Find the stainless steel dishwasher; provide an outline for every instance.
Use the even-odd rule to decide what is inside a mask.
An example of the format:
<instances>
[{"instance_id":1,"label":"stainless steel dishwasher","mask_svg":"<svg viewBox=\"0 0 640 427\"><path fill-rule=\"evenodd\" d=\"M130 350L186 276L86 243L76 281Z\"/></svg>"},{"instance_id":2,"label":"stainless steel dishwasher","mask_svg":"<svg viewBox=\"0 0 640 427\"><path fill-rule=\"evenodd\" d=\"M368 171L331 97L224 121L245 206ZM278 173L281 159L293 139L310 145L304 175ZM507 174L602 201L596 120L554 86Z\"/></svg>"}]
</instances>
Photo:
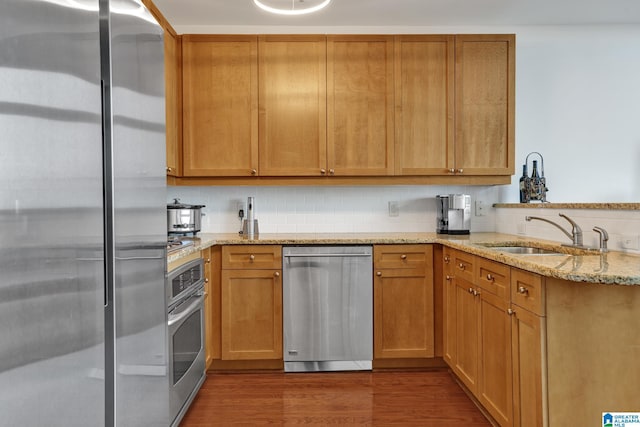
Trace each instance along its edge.
<instances>
[{"instance_id":1,"label":"stainless steel dishwasher","mask_svg":"<svg viewBox=\"0 0 640 427\"><path fill-rule=\"evenodd\" d=\"M284 360L285 372L360 370L371 370L373 351L373 307L372 246L291 246L283 248L283 302Z\"/></svg>"}]
</instances>

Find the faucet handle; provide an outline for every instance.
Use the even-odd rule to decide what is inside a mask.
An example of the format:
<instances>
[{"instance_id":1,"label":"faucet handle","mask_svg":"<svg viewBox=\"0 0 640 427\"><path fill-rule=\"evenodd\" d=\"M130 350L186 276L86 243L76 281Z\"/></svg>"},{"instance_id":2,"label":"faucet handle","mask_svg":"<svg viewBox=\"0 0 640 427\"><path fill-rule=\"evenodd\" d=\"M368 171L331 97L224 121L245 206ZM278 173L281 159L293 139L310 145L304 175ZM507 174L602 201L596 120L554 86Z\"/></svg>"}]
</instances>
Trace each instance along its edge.
<instances>
[{"instance_id":1,"label":"faucet handle","mask_svg":"<svg viewBox=\"0 0 640 427\"><path fill-rule=\"evenodd\" d=\"M573 220L564 214L559 212L559 216L564 218L570 223L572 227L572 231L573 245L576 246L583 246L583 235L582 230L578 224Z\"/></svg>"},{"instance_id":2,"label":"faucet handle","mask_svg":"<svg viewBox=\"0 0 640 427\"><path fill-rule=\"evenodd\" d=\"M601 227L596 226L592 229L599 234L599 248L600 252L608 252L607 244L609 237L608 233L605 229Z\"/></svg>"}]
</instances>

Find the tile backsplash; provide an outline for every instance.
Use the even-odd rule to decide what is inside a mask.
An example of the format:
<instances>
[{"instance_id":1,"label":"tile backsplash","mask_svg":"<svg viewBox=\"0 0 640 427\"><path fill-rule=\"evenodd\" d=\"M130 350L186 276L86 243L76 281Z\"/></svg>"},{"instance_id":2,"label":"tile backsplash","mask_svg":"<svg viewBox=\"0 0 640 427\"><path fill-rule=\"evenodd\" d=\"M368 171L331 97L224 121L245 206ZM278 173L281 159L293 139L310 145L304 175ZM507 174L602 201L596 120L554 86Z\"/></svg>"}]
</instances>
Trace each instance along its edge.
<instances>
[{"instance_id":1,"label":"tile backsplash","mask_svg":"<svg viewBox=\"0 0 640 427\"><path fill-rule=\"evenodd\" d=\"M245 205L247 197L255 196L255 214L258 219L261 233L381 232L434 232L436 227L436 209L435 196L439 194L466 193L471 195L472 207L471 231L493 231L495 226L493 203L497 203L498 187L458 186L361 186L356 187L310 186L288 187L168 187L168 202L177 197L184 203L205 205L202 226L202 232L221 233L237 232L240 228L240 221L238 217L238 205ZM475 216L475 201L481 201L485 207L483 216ZM398 216L390 216L389 202L397 202Z\"/></svg>"}]
</instances>

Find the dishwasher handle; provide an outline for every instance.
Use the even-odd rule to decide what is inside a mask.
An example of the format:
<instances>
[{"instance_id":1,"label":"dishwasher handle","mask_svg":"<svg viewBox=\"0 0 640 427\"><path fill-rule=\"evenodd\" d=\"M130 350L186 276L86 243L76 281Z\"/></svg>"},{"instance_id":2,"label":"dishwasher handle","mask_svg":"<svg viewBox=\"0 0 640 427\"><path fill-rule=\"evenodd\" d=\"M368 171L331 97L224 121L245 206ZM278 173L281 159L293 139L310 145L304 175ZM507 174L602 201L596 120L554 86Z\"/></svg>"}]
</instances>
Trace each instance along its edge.
<instances>
[{"instance_id":1,"label":"dishwasher handle","mask_svg":"<svg viewBox=\"0 0 640 427\"><path fill-rule=\"evenodd\" d=\"M282 257L297 258L307 258L330 257L372 257L372 254L368 254L360 253L361 254L353 253L340 254L328 253L322 253L318 254L286 254Z\"/></svg>"}]
</instances>

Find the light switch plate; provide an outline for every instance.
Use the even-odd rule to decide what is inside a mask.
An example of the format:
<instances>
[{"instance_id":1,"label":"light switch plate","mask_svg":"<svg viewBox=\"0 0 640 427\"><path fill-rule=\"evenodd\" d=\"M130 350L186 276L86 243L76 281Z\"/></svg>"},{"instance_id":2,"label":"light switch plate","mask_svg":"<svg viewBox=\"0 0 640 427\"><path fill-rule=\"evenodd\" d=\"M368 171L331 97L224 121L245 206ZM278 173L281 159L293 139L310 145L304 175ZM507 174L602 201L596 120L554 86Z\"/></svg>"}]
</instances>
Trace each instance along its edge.
<instances>
[{"instance_id":1,"label":"light switch plate","mask_svg":"<svg viewBox=\"0 0 640 427\"><path fill-rule=\"evenodd\" d=\"M638 250L639 248L639 236L637 235L632 235L630 236L621 236L621 240L620 240L622 248L625 249L634 250Z\"/></svg>"},{"instance_id":2,"label":"light switch plate","mask_svg":"<svg viewBox=\"0 0 640 427\"><path fill-rule=\"evenodd\" d=\"M389 201L388 204L388 211L389 217L398 217L399 215L399 209L398 202L396 201Z\"/></svg>"}]
</instances>

